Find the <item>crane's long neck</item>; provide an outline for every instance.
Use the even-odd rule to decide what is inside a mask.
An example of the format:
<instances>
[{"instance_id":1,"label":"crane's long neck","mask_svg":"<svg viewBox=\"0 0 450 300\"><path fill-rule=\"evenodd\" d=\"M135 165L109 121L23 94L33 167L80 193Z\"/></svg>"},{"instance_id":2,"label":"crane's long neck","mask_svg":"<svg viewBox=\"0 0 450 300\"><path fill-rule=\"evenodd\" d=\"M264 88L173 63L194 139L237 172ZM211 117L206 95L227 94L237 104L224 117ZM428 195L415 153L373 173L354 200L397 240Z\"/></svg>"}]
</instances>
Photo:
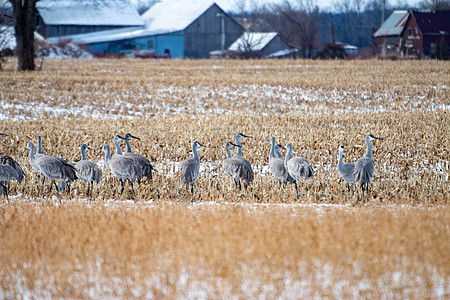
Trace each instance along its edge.
<instances>
[{"instance_id":1,"label":"crane's long neck","mask_svg":"<svg viewBox=\"0 0 450 300\"><path fill-rule=\"evenodd\" d=\"M86 149L83 147L82 146L81 151L82 160L86 160Z\"/></svg>"},{"instance_id":2,"label":"crane's long neck","mask_svg":"<svg viewBox=\"0 0 450 300\"><path fill-rule=\"evenodd\" d=\"M30 156L29 154L30 160L31 161L33 161L35 158L34 150L34 146L33 144L29 144L30 152Z\"/></svg>"},{"instance_id":3,"label":"crane's long neck","mask_svg":"<svg viewBox=\"0 0 450 300\"><path fill-rule=\"evenodd\" d=\"M371 138L367 137L366 140L367 149L366 156L367 157L371 159L372 159L372 149L370 139Z\"/></svg>"},{"instance_id":4,"label":"crane's long neck","mask_svg":"<svg viewBox=\"0 0 450 300\"><path fill-rule=\"evenodd\" d=\"M271 141L271 148L269 156L269 161L273 158L275 158L275 141L273 138Z\"/></svg>"},{"instance_id":5,"label":"crane's long neck","mask_svg":"<svg viewBox=\"0 0 450 300\"><path fill-rule=\"evenodd\" d=\"M126 153L132 153L130 141L129 143L129 140L126 139L125 141L126 143Z\"/></svg>"},{"instance_id":6,"label":"crane's long neck","mask_svg":"<svg viewBox=\"0 0 450 300\"><path fill-rule=\"evenodd\" d=\"M278 158L283 158L283 157L278 148L275 148L275 153Z\"/></svg>"},{"instance_id":7,"label":"crane's long neck","mask_svg":"<svg viewBox=\"0 0 450 300\"><path fill-rule=\"evenodd\" d=\"M197 146L195 143L192 148L193 152L193 155L194 159L199 160L200 160L199 155L197 150Z\"/></svg>"},{"instance_id":8,"label":"crane's long neck","mask_svg":"<svg viewBox=\"0 0 450 300\"><path fill-rule=\"evenodd\" d=\"M42 154L42 147L41 136L38 136L37 139L37 149L36 154Z\"/></svg>"},{"instance_id":9,"label":"crane's long neck","mask_svg":"<svg viewBox=\"0 0 450 300\"><path fill-rule=\"evenodd\" d=\"M285 165L292 157L292 147L288 147L288 149L285 159Z\"/></svg>"},{"instance_id":10,"label":"crane's long neck","mask_svg":"<svg viewBox=\"0 0 450 300\"><path fill-rule=\"evenodd\" d=\"M109 149L109 147L105 147L105 164L106 166L111 159L110 147Z\"/></svg>"},{"instance_id":11,"label":"crane's long neck","mask_svg":"<svg viewBox=\"0 0 450 300\"><path fill-rule=\"evenodd\" d=\"M118 155L122 155L122 150L121 152L120 146L118 140L116 140L115 138L114 143L116 147L116 154Z\"/></svg>"},{"instance_id":12,"label":"crane's long neck","mask_svg":"<svg viewBox=\"0 0 450 300\"><path fill-rule=\"evenodd\" d=\"M240 137L238 136L236 136L235 141L236 141L236 145L240 146L238 147L236 155L241 156L242 156L242 145L240 141Z\"/></svg>"},{"instance_id":13,"label":"crane's long neck","mask_svg":"<svg viewBox=\"0 0 450 300\"><path fill-rule=\"evenodd\" d=\"M342 166L343 162L342 159L343 161L343 152L340 148L339 153L338 166Z\"/></svg>"},{"instance_id":14,"label":"crane's long neck","mask_svg":"<svg viewBox=\"0 0 450 300\"><path fill-rule=\"evenodd\" d=\"M226 150L227 158L231 158L230 146L228 143L226 146Z\"/></svg>"}]
</instances>

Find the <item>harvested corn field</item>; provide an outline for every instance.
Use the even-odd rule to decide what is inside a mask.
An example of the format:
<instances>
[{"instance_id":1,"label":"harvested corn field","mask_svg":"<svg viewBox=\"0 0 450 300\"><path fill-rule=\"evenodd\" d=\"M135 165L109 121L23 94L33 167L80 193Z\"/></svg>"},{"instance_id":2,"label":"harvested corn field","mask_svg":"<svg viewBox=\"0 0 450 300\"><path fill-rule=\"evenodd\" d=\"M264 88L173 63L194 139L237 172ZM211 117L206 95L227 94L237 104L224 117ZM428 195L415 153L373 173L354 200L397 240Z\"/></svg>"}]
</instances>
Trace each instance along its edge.
<instances>
[{"instance_id":1,"label":"harvested corn field","mask_svg":"<svg viewBox=\"0 0 450 300\"><path fill-rule=\"evenodd\" d=\"M12 156L22 167L26 176L23 182L10 181L9 203L4 197L0 207L2 284L0 294L4 297L172 297L203 298L257 297L276 298L346 297L401 298L448 297L450 282L448 193L449 189L449 63L434 61L320 61L295 60L205 61L121 60L48 60L41 72L17 73L11 60L0 74L0 132L9 135L0 138L0 154ZM28 140L35 143L37 134L42 136L44 154L75 162L81 160L80 147L83 142L93 149L86 155L103 170L102 181L94 186L92 199L85 194L87 183L77 180L71 184L71 193L48 193L49 181L45 185L44 195L39 191L40 181L29 160ZM134 196L128 185L120 196L120 181L106 168L101 148L106 142L111 148L114 135L129 132L141 139L132 142L132 151L148 158L158 171L151 180L143 179ZM280 144L292 143L294 156L306 157L316 173L313 178L298 181L299 199L290 183L281 188L269 169L270 139L273 135ZM336 168L339 145L345 145L344 161L353 163L365 154L365 136L371 133L384 139L372 142L375 171L371 181L368 200L362 199L358 185L352 184L350 193ZM252 164L255 177L247 190L237 190L232 179L222 171L226 143L233 140L238 131L253 137L242 140L243 156ZM193 195L182 186L179 176L181 162L192 155L192 144L196 139L207 147L199 149L201 165Z\"/></svg>"}]
</instances>

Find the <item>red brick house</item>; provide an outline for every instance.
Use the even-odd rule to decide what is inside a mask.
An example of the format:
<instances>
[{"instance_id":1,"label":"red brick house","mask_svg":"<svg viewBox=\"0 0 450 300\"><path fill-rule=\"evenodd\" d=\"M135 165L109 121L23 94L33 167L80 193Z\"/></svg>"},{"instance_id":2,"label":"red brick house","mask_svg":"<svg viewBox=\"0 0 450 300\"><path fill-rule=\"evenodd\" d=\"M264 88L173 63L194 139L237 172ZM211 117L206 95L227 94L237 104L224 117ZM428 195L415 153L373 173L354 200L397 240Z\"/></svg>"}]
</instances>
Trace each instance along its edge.
<instances>
[{"instance_id":1,"label":"red brick house","mask_svg":"<svg viewBox=\"0 0 450 300\"><path fill-rule=\"evenodd\" d=\"M387 57L422 59L431 58L450 59L450 11L432 11L428 12L410 11L395 11L386 21L374 35L376 42L382 56Z\"/></svg>"}]
</instances>

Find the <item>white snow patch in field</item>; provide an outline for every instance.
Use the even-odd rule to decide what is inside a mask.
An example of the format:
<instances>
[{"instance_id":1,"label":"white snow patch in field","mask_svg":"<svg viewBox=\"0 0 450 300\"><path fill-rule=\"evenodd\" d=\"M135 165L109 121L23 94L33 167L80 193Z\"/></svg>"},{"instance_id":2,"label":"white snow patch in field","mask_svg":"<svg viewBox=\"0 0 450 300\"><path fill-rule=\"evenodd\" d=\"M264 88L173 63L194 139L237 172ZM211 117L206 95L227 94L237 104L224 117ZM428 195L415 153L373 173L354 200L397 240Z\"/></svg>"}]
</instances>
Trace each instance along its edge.
<instances>
[{"instance_id":1,"label":"white snow patch in field","mask_svg":"<svg viewBox=\"0 0 450 300\"><path fill-rule=\"evenodd\" d=\"M165 117L173 115L187 115L197 117L239 113L243 113L251 115L263 115L289 113L318 114L333 113L338 114L351 112L359 113L420 110L425 111L445 111L450 110L450 105L428 95L428 90L447 90L445 86L422 88L419 96L405 95L398 95L394 93L374 93L362 90L331 90L331 91L304 89L300 87L287 87L261 84L224 85L210 86L202 86L182 87L173 85L165 86L143 86L141 90L126 90L119 92L100 91L93 93L79 87L73 90L76 96L66 94L57 96L55 90L46 88L41 94L38 99L34 99L30 96L18 97L14 99L6 99L4 93L0 92L0 105L4 108L0 113L0 119L8 119L16 121L33 120L44 118L65 118L92 117L96 119L115 119L119 118L130 119L145 117ZM30 89L45 87L46 83L38 82L30 85ZM147 100L144 104L141 99ZM153 93L148 93L149 88Z\"/></svg>"}]
</instances>

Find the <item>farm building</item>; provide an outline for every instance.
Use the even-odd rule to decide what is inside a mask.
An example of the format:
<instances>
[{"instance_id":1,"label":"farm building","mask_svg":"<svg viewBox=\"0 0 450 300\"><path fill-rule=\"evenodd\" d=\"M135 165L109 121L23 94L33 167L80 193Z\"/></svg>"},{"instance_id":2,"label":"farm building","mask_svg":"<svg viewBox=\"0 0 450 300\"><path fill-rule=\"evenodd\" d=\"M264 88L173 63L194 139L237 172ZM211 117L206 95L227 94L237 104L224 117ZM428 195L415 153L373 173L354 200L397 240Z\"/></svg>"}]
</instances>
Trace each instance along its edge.
<instances>
[{"instance_id":1,"label":"farm building","mask_svg":"<svg viewBox=\"0 0 450 300\"><path fill-rule=\"evenodd\" d=\"M64 39L70 39L77 43L86 45L88 50L97 55L114 54L144 50L151 51L157 56L164 56L170 53L171 58L208 58L210 50L226 48L242 34L244 30L236 21L227 14L215 3L194 2L188 1L177 2L173 1L163 1L157 3L141 16L146 28L132 29L120 29L84 34L68 36ZM56 42L56 38L49 41Z\"/></svg>"},{"instance_id":2,"label":"farm building","mask_svg":"<svg viewBox=\"0 0 450 300\"><path fill-rule=\"evenodd\" d=\"M288 45L281 37L278 33L274 32L244 32L228 49L234 56L247 57L255 57L262 58L271 56L275 53L282 53L279 51L285 51L291 49Z\"/></svg>"},{"instance_id":3,"label":"farm building","mask_svg":"<svg viewBox=\"0 0 450 300\"><path fill-rule=\"evenodd\" d=\"M379 30L375 32L374 36L376 40L376 44L383 56L389 56L401 58L414 58L418 59L433 58L448 59L450 54L450 11L432 11L428 12L408 11L395 11L382 25Z\"/></svg>"},{"instance_id":4,"label":"farm building","mask_svg":"<svg viewBox=\"0 0 450 300\"><path fill-rule=\"evenodd\" d=\"M121 28L137 27L143 27L144 23L141 19L137 11L129 0L100 1L96 0L83 1L75 0L61 0L57 1L51 0L42 0L37 2L36 6L37 10L36 19L36 31L46 38L63 36Z\"/></svg>"}]
</instances>

